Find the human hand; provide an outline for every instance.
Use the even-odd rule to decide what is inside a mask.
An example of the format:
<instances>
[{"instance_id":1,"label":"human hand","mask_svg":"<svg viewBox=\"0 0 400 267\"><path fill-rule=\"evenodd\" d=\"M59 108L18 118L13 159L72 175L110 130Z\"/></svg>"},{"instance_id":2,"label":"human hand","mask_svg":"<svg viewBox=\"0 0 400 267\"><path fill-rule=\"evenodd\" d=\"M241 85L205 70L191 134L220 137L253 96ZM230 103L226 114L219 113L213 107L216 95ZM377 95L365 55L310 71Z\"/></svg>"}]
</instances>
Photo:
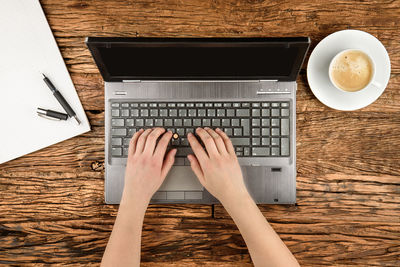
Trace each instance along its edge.
<instances>
[{"instance_id":1,"label":"human hand","mask_svg":"<svg viewBox=\"0 0 400 267\"><path fill-rule=\"evenodd\" d=\"M153 195L160 187L172 166L174 162L176 151L175 149L170 150L164 160L164 158L168 144L172 136L172 132L169 131L165 133L165 129L161 128L154 128L145 130L142 129L134 134L130 142L129 147L125 178L124 194L123 198L135 196L135 199L144 199L147 205ZM158 138L162 135L162 136L157 144Z\"/></svg>"},{"instance_id":2,"label":"human hand","mask_svg":"<svg viewBox=\"0 0 400 267\"><path fill-rule=\"evenodd\" d=\"M237 198L243 196L248 196L248 192L243 180L242 173L231 141L227 135L221 130L218 127L215 131L209 128L197 128L196 132L206 147L206 152L202 147L199 142L193 134L188 134L188 140L193 150L195 155L188 155L188 158L191 164L191 167L194 172L203 186L223 204L231 202L232 198Z\"/></svg>"}]
</instances>

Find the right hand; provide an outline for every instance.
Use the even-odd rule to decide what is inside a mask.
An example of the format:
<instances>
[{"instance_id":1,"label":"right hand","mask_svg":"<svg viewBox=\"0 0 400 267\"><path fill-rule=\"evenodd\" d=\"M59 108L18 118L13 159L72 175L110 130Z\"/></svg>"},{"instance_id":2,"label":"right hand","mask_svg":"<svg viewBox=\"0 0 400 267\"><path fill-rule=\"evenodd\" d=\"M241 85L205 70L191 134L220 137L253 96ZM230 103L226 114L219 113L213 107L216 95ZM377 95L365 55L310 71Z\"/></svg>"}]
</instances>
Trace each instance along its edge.
<instances>
[{"instance_id":1,"label":"right hand","mask_svg":"<svg viewBox=\"0 0 400 267\"><path fill-rule=\"evenodd\" d=\"M192 169L202 185L223 204L228 203L237 198L243 196L248 196L248 192L243 180L243 176L231 141L227 135L221 130L217 128L215 131L209 128L197 128L196 132L206 147L206 152L192 133L188 134L188 140L195 155L188 155L188 158L191 164Z\"/></svg>"}]
</instances>

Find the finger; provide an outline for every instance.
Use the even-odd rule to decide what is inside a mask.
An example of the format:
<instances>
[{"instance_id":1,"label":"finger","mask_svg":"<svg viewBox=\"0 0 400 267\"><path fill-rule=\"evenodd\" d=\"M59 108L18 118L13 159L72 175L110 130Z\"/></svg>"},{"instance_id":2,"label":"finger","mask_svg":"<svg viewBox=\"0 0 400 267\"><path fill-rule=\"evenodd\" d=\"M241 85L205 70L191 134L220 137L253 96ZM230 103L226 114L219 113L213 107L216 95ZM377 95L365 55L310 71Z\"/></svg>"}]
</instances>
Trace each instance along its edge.
<instances>
[{"instance_id":1,"label":"finger","mask_svg":"<svg viewBox=\"0 0 400 267\"><path fill-rule=\"evenodd\" d=\"M205 181L204 174L199 163L197 159L194 155L188 155L188 160L189 160L191 164L191 168L199 180L201 184L205 187Z\"/></svg>"},{"instance_id":2,"label":"finger","mask_svg":"<svg viewBox=\"0 0 400 267\"><path fill-rule=\"evenodd\" d=\"M140 136L137 142L136 147L135 153L142 153L145 146L146 141L147 137L152 131L152 129L146 129Z\"/></svg>"},{"instance_id":3,"label":"finger","mask_svg":"<svg viewBox=\"0 0 400 267\"><path fill-rule=\"evenodd\" d=\"M207 128L204 129L210 134L210 136L213 138L218 151L219 151L220 154L226 154L228 153L223 140L221 136L213 130L207 127Z\"/></svg>"},{"instance_id":4,"label":"finger","mask_svg":"<svg viewBox=\"0 0 400 267\"><path fill-rule=\"evenodd\" d=\"M196 132L204 144L209 155L211 158L211 155L218 155L219 153L216 146L214 139L211 136L206 130L201 128L197 128L196 131Z\"/></svg>"},{"instance_id":5,"label":"finger","mask_svg":"<svg viewBox=\"0 0 400 267\"><path fill-rule=\"evenodd\" d=\"M193 151L200 163L201 164L205 161L209 159L207 154L202 147L199 142L196 138L192 133L189 133L188 136L188 140L191 147Z\"/></svg>"},{"instance_id":6,"label":"finger","mask_svg":"<svg viewBox=\"0 0 400 267\"><path fill-rule=\"evenodd\" d=\"M155 128L148 136L146 140L145 148L144 149L144 153L149 153L147 154L153 155L156 145L158 139L165 131L165 129L163 128Z\"/></svg>"},{"instance_id":7,"label":"finger","mask_svg":"<svg viewBox=\"0 0 400 267\"><path fill-rule=\"evenodd\" d=\"M221 137L225 145L226 149L229 154L236 155L235 152L231 139L229 138L225 132L218 128L217 127L216 131Z\"/></svg>"},{"instance_id":8,"label":"finger","mask_svg":"<svg viewBox=\"0 0 400 267\"><path fill-rule=\"evenodd\" d=\"M172 149L172 150L168 152L166 157L163 163L161 171L161 177L164 179L167 175L173 165L175 160L175 156L177 151L177 149Z\"/></svg>"},{"instance_id":9,"label":"finger","mask_svg":"<svg viewBox=\"0 0 400 267\"><path fill-rule=\"evenodd\" d=\"M128 155L134 154L135 153L137 141L140 136L143 132L143 129L140 129L139 131L134 134L130 141L128 152Z\"/></svg>"},{"instance_id":10,"label":"finger","mask_svg":"<svg viewBox=\"0 0 400 267\"><path fill-rule=\"evenodd\" d=\"M164 159L165 154L169 143L172 137L172 133L173 132L169 131L165 133L164 133L160 140L159 141L155 150L154 155L161 158L161 160Z\"/></svg>"}]
</instances>

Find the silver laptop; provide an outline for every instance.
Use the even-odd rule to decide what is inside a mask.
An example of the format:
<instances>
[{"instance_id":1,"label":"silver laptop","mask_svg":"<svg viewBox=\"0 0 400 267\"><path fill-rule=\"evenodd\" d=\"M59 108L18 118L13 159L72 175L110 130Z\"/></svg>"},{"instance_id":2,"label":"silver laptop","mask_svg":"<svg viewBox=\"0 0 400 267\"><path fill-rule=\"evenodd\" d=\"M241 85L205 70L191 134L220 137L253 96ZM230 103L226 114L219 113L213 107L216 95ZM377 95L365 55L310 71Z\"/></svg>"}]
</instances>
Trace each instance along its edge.
<instances>
[{"instance_id":1,"label":"silver laptop","mask_svg":"<svg viewBox=\"0 0 400 267\"><path fill-rule=\"evenodd\" d=\"M106 38L88 37L86 42L105 82L105 203L110 204L119 204L124 184L124 175L129 141L133 134L141 128L162 127L177 133L178 138L171 140L170 146L178 149L174 166L159 190L154 195L150 203L197 203L210 204L218 202L199 182L191 169L186 156L192 152L186 137L189 132L193 132L198 127L221 128L230 136L242 169L246 185L251 195L257 203L287 204L296 202L296 80L310 43L308 37L284 38Z\"/></svg>"}]
</instances>

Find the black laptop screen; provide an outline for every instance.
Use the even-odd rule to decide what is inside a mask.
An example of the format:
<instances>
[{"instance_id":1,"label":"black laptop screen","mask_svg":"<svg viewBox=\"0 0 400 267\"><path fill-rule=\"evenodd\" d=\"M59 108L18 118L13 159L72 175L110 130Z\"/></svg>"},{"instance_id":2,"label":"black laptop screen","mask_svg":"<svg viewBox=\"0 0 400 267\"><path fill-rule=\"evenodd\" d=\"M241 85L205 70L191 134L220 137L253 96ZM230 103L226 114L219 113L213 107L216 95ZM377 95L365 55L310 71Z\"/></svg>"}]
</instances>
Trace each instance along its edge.
<instances>
[{"instance_id":1,"label":"black laptop screen","mask_svg":"<svg viewBox=\"0 0 400 267\"><path fill-rule=\"evenodd\" d=\"M197 43L150 43L119 43L103 46L98 46L95 57L101 71L106 73L105 80L126 79L151 80L174 79L249 79L267 79L294 80L304 57L304 46L294 45L287 45L287 43L240 42L223 43L219 42Z\"/></svg>"}]
</instances>

